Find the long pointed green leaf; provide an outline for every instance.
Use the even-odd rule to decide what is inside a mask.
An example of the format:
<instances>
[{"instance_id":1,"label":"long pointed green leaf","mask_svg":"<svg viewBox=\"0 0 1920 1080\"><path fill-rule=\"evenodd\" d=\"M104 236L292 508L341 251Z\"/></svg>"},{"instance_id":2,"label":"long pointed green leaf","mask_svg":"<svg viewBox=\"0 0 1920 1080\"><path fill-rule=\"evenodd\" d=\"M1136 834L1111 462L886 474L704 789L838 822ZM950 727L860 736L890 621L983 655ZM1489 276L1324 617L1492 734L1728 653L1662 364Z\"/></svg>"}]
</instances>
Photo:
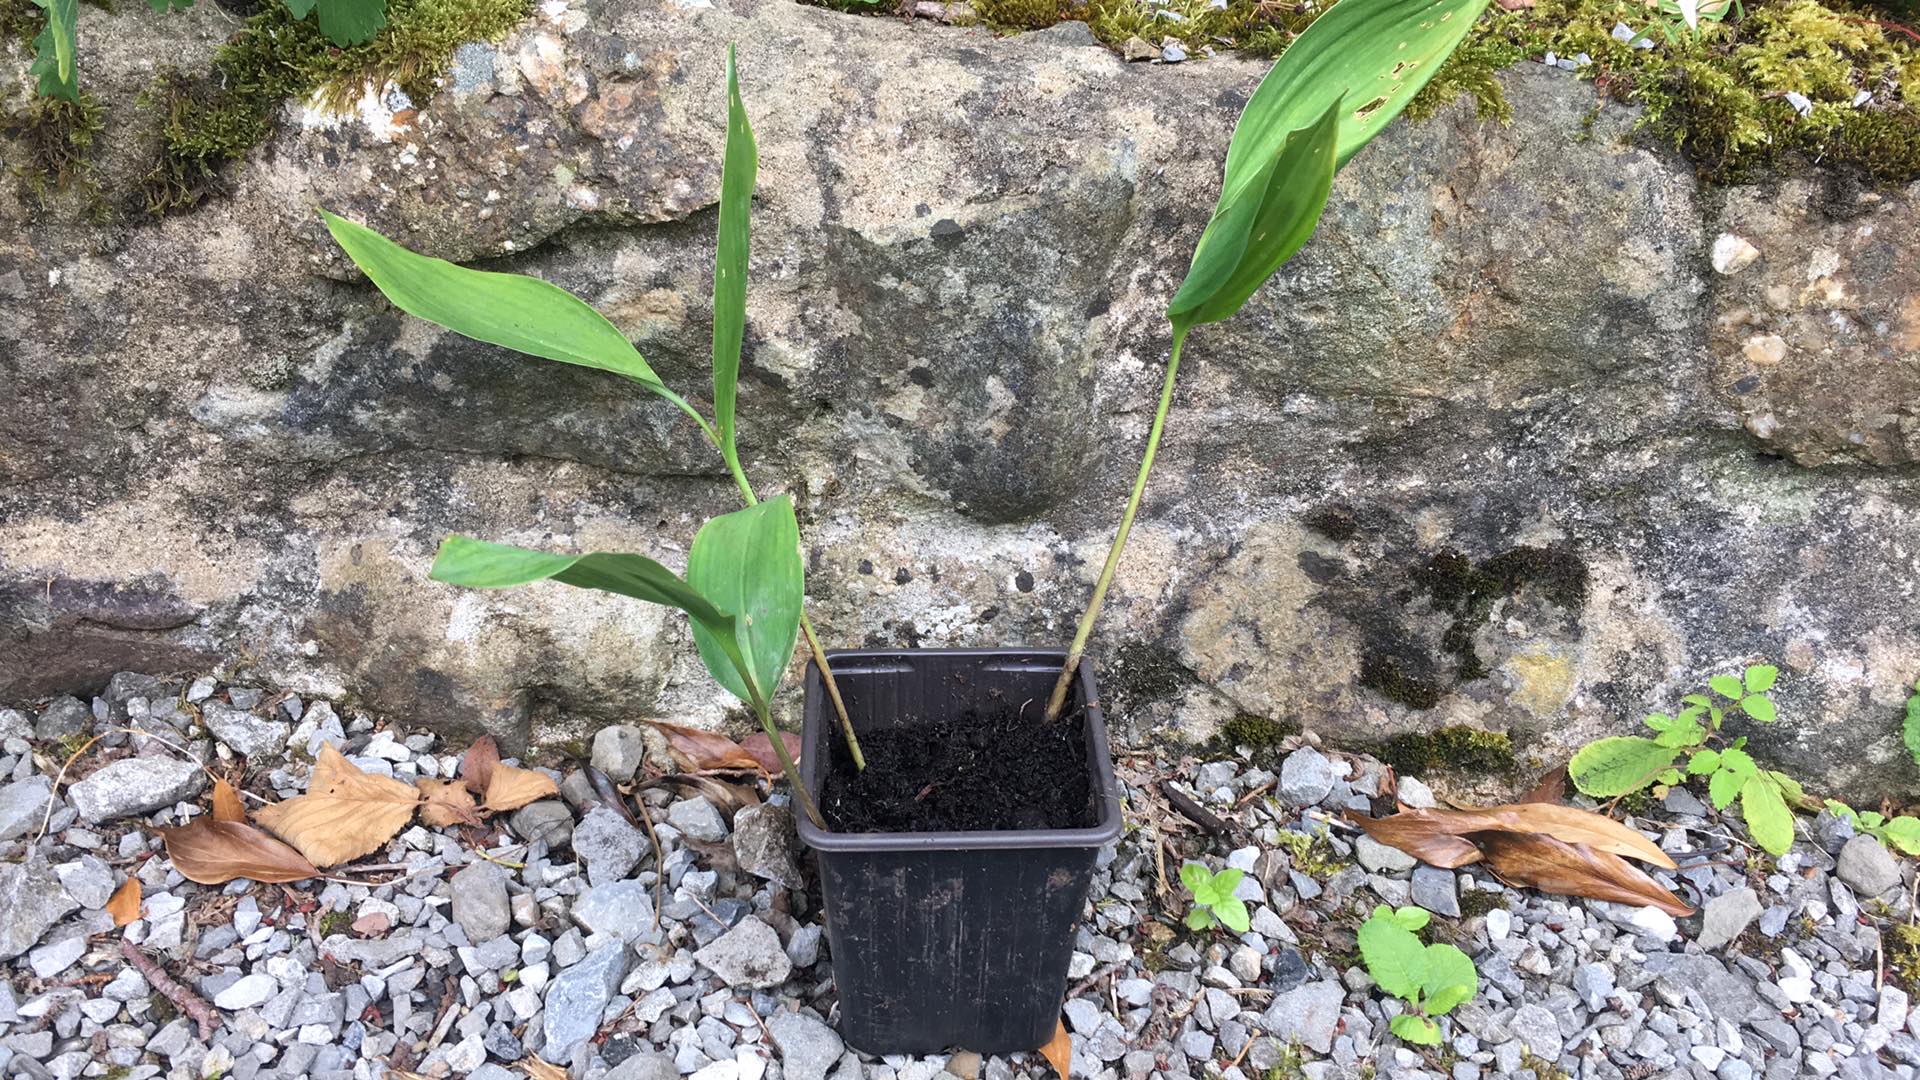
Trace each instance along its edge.
<instances>
[{"instance_id":1,"label":"long pointed green leaf","mask_svg":"<svg viewBox=\"0 0 1920 1080\"><path fill-rule=\"evenodd\" d=\"M1336 99L1313 124L1290 134L1270 169L1256 212L1245 228L1244 248L1214 289L1188 309L1176 295L1171 312L1177 326L1183 317L1192 325L1223 320L1233 315L1264 282L1310 238L1329 196L1335 170L1334 159L1344 103ZM1204 234L1193 264L1198 271L1208 238ZM1244 192L1249 197L1257 190L1249 186ZM1210 222L1208 233L1216 231Z\"/></svg>"},{"instance_id":2,"label":"long pointed green leaf","mask_svg":"<svg viewBox=\"0 0 1920 1080\"><path fill-rule=\"evenodd\" d=\"M753 676L753 686L724 677L715 661L726 650L716 631L694 624L695 641L708 666L729 690L749 701L754 690L770 700L794 652L803 600L804 584L797 523L790 498L782 496L709 520L698 533L689 552L687 582L718 607L737 618L731 639Z\"/></svg>"},{"instance_id":3,"label":"long pointed green leaf","mask_svg":"<svg viewBox=\"0 0 1920 1080\"><path fill-rule=\"evenodd\" d=\"M53 97L78 102L77 75L77 14L78 0L34 0L47 14L46 24L33 43L35 59L28 71L38 77L38 92L45 97Z\"/></svg>"},{"instance_id":4,"label":"long pointed green leaf","mask_svg":"<svg viewBox=\"0 0 1920 1080\"><path fill-rule=\"evenodd\" d=\"M722 453L731 468L737 464L735 424L737 386L744 332L751 203L757 172L757 151L752 130L740 95L733 45L729 45L726 68L729 102L715 263L713 341L712 345L715 424Z\"/></svg>"},{"instance_id":5,"label":"long pointed green leaf","mask_svg":"<svg viewBox=\"0 0 1920 1080\"><path fill-rule=\"evenodd\" d=\"M627 553L592 553L581 555L563 555L454 535L443 541L429 576L434 580L473 588L500 589L547 580L614 593L682 610L689 615L696 635L715 643L711 657L703 640L700 653L716 680L738 697L750 701L740 675L747 662L736 645L736 619L723 611L693 586L651 558Z\"/></svg>"},{"instance_id":6,"label":"long pointed green leaf","mask_svg":"<svg viewBox=\"0 0 1920 1080\"><path fill-rule=\"evenodd\" d=\"M527 276L474 270L410 251L370 229L323 210L321 214L338 245L398 308L462 335L538 357L615 372L677 402L640 354L616 327L590 305L555 285Z\"/></svg>"}]
</instances>

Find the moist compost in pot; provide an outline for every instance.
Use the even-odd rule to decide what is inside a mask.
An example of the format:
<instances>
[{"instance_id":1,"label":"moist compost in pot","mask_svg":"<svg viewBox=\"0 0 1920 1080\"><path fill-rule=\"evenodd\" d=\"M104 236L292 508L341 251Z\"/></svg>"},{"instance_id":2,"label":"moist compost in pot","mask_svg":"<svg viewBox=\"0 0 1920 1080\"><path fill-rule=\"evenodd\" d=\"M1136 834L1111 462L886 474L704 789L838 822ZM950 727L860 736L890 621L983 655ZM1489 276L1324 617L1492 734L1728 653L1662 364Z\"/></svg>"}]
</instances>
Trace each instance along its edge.
<instances>
[{"instance_id":1,"label":"moist compost in pot","mask_svg":"<svg viewBox=\"0 0 1920 1080\"><path fill-rule=\"evenodd\" d=\"M1084 911L1097 854L1121 832L1119 798L1090 664L1080 666L1071 707L1057 724L1045 725L1040 708L1065 658L1062 649L866 651L830 653L830 663L869 765L863 774L852 769L818 670L808 670L801 763L805 782L819 794L831 832L800 818L800 839L816 850L838 1000L838 1027L849 1045L871 1053L928 1053L957 1048L998 1054L1040 1047L1051 1037L1060 1014L1075 928Z\"/></svg>"}]
</instances>

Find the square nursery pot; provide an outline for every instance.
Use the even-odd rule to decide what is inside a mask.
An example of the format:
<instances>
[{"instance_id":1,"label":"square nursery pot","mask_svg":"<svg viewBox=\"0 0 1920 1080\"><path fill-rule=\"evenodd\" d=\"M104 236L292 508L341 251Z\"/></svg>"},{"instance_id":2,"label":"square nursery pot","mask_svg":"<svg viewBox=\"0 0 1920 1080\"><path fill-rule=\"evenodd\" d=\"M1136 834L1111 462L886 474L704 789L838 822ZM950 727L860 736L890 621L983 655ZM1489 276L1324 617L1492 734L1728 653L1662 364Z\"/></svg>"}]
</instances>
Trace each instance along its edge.
<instances>
[{"instance_id":1,"label":"square nursery pot","mask_svg":"<svg viewBox=\"0 0 1920 1080\"><path fill-rule=\"evenodd\" d=\"M822 831L801 816L798 835L817 852L840 1012L840 1030L847 1043L870 1054L929 1053L950 1049L1003 1053L1037 1048L1051 1039L1061 1010L1075 929L1083 911L1098 851L1121 833L1120 803L1091 664L1083 661L1074 690L1074 704L1085 702L1085 737L1094 826L1086 828L960 832L852 833ZM828 654L855 732L920 723L1002 701L1046 700L1065 651L1040 649L846 650ZM810 790L820 793L839 728L817 668L809 665L805 686L802 775Z\"/></svg>"}]
</instances>

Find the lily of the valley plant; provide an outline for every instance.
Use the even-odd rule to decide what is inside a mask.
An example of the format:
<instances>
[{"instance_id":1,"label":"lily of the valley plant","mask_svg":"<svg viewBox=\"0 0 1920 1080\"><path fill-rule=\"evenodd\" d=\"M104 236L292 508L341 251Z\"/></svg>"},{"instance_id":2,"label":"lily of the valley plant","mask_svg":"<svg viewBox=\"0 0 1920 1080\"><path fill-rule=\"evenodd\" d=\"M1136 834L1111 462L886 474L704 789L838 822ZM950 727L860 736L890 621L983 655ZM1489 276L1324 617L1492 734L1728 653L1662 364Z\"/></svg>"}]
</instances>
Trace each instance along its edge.
<instances>
[{"instance_id":1,"label":"lily of the valley plant","mask_svg":"<svg viewBox=\"0 0 1920 1080\"><path fill-rule=\"evenodd\" d=\"M798 636L803 634L826 683L856 768L865 761L824 654L804 610L797 524L788 498L760 503L740 464L736 440L736 401L744 329L750 205L757 172L757 153L730 47L727 60L728 114L715 266L713 346L713 421L665 385L623 334L590 305L548 282L526 276L476 271L414 253L359 225L323 211L327 226L342 248L396 307L471 338L551 360L610 371L664 399L691 417L722 459L747 509L709 521L694 541L684 581L650 559L628 554L553 555L453 536L443 546L432 573L437 580L491 589L549 578L675 607L689 614L702 659L721 685L755 709L805 810L819 821L767 710Z\"/></svg>"},{"instance_id":2,"label":"lily of the valley plant","mask_svg":"<svg viewBox=\"0 0 1920 1080\"><path fill-rule=\"evenodd\" d=\"M1185 341L1192 327L1228 319L1308 240L1325 205L1335 172L1388 124L1440 68L1487 5L1487 0L1340 0L1286 49L1245 106L1229 144L1220 198L1195 251L1187 277L1168 307L1173 345L1142 460L1115 537L1046 709L1048 720L1059 716L1132 527L1163 432Z\"/></svg>"}]
</instances>

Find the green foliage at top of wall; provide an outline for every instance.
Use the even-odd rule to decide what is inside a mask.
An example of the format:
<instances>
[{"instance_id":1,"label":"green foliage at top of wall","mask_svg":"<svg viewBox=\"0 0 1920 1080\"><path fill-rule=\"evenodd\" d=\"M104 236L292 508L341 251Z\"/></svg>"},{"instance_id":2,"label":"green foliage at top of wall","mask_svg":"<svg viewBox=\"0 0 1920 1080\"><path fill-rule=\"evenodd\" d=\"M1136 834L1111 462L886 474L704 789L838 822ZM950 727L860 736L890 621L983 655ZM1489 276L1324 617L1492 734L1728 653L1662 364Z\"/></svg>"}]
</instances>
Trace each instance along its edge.
<instances>
[{"instance_id":1,"label":"green foliage at top of wall","mask_svg":"<svg viewBox=\"0 0 1920 1080\"><path fill-rule=\"evenodd\" d=\"M1900 184L1920 177L1920 42L1884 12L1843 0L1762 0L1720 22L1702 21L1698 35L1650 33L1654 48L1637 48L1614 37L1614 26L1646 30L1656 16L1638 0L1539 0L1531 11L1490 11L1407 111L1412 120L1424 119L1461 94L1472 96L1481 116L1505 118L1512 114L1493 73L1520 62L1585 54L1592 62L1576 71L1615 99L1644 108L1643 127L1681 150L1709 182L1735 182L1794 158L1855 166L1878 180ZM1134 0L973 0L980 23L1004 33L1039 28L1069 19L1085 21L1101 42L1120 50L1135 36L1155 45L1176 38L1196 57L1208 46L1276 57L1324 8L1250 0L1231 0L1220 10L1201 0L1175 0L1157 7ZM1853 104L1862 91L1871 95L1862 106ZM1789 92L1806 99L1798 109Z\"/></svg>"}]
</instances>

